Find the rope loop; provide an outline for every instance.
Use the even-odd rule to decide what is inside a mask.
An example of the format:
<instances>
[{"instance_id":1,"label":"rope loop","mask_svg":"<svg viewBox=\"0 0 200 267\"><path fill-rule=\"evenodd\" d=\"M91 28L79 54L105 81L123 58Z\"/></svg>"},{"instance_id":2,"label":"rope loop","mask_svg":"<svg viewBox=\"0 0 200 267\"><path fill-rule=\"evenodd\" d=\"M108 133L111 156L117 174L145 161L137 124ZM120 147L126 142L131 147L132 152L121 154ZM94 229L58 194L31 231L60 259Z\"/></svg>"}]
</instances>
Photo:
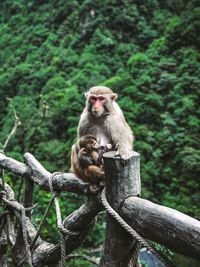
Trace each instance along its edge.
<instances>
[{"instance_id":1,"label":"rope loop","mask_svg":"<svg viewBox=\"0 0 200 267\"><path fill-rule=\"evenodd\" d=\"M30 250L30 246L28 242L27 232L26 217L26 212L24 207L21 207L21 211L22 217L21 216L22 222L22 233L24 242L25 250L27 261L30 267L33 267L32 260L31 252Z\"/></svg>"},{"instance_id":2,"label":"rope loop","mask_svg":"<svg viewBox=\"0 0 200 267\"><path fill-rule=\"evenodd\" d=\"M52 192L54 200L54 202L56 210L57 222L57 226L60 232L61 244L61 260L60 265L61 267L65 267L66 261L66 255L65 240L65 236L66 234L71 235L77 235L80 233L78 232L74 232L69 230L64 227L61 216L61 212L59 203L57 198L58 192L54 190L53 185L53 178L57 175L61 173L59 172L54 172L50 177L48 181L49 183L49 187L51 192Z\"/></svg>"},{"instance_id":3,"label":"rope loop","mask_svg":"<svg viewBox=\"0 0 200 267\"><path fill-rule=\"evenodd\" d=\"M50 190L53 194L57 194L56 195L54 199L54 202L56 207L57 221L57 226L60 231L65 234L73 235L77 235L80 233L78 232L73 231L66 229L68 228L65 228L61 219L61 215L59 202L58 201L56 197L58 194L58 192L54 190L53 185L53 178L57 175L61 173L59 172L54 172L50 177L48 183L49 181L49 186Z\"/></svg>"},{"instance_id":4,"label":"rope loop","mask_svg":"<svg viewBox=\"0 0 200 267\"><path fill-rule=\"evenodd\" d=\"M54 190L53 185L53 178L57 175L62 173L59 172L53 172L55 173L51 173L53 174L49 177L48 182L51 193L54 194L56 193L58 196L58 192Z\"/></svg>"},{"instance_id":5,"label":"rope loop","mask_svg":"<svg viewBox=\"0 0 200 267\"><path fill-rule=\"evenodd\" d=\"M146 248L147 250L153 254L163 263L167 266L174 266L169 262L168 262L162 258L158 252L148 244L148 242L144 239L128 224L125 221L110 205L107 200L105 194L106 190L105 187L102 191L101 198L102 203L107 212L126 230L141 246ZM138 245L137 248L138 250ZM134 250L135 252L135 249Z\"/></svg>"}]
</instances>

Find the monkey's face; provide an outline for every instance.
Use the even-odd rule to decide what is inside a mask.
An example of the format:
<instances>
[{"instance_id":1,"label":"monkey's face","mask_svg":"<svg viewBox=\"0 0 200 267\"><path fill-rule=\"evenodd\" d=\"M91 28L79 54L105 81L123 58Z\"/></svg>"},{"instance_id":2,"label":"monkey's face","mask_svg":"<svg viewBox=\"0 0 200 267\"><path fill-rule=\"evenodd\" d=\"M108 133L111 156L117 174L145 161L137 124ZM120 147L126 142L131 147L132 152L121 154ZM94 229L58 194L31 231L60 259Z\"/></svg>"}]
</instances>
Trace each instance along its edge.
<instances>
[{"instance_id":1,"label":"monkey's face","mask_svg":"<svg viewBox=\"0 0 200 267\"><path fill-rule=\"evenodd\" d=\"M88 140L88 141L85 145L85 147L89 153L90 152L96 150L97 150L101 147L100 146L95 139L92 139Z\"/></svg>"},{"instance_id":2,"label":"monkey's face","mask_svg":"<svg viewBox=\"0 0 200 267\"><path fill-rule=\"evenodd\" d=\"M96 150L100 148L100 146L97 142L96 138L94 136L90 135L86 135L82 137L79 140L79 145L81 149L83 148L85 149L89 152L93 151L91 150Z\"/></svg>"},{"instance_id":3,"label":"monkey's face","mask_svg":"<svg viewBox=\"0 0 200 267\"><path fill-rule=\"evenodd\" d=\"M98 144L96 140L93 140L92 144L91 145L92 148L96 150L98 150L100 148L100 144Z\"/></svg>"},{"instance_id":4,"label":"monkey's face","mask_svg":"<svg viewBox=\"0 0 200 267\"><path fill-rule=\"evenodd\" d=\"M101 117L103 114L104 116L106 103L107 102L107 98L105 96L101 95L90 95L88 99L90 107L92 108L90 109L93 116L97 118Z\"/></svg>"}]
</instances>

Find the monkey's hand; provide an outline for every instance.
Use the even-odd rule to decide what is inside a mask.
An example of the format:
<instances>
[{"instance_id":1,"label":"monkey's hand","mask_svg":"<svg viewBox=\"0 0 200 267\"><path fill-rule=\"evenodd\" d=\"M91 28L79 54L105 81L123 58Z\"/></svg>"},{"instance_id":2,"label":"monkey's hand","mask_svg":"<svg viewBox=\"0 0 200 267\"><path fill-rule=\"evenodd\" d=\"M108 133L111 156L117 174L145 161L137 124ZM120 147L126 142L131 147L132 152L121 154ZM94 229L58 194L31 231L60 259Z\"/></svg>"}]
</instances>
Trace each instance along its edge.
<instances>
[{"instance_id":1,"label":"monkey's hand","mask_svg":"<svg viewBox=\"0 0 200 267\"><path fill-rule=\"evenodd\" d=\"M107 150L111 150L112 149L112 145L110 144L108 144L105 146Z\"/></svg>"},{"instance_id":2,"label":"monkey's hand","mask_svg":"<svg viewBox=\"0 0 200 267\"><path fill-rule=\"evenodd\" d=\"M90 158L92 157L86 154L82 153L81 154L81 150L78 155L78 159L81 161L82 165L86 167L90 165L94 164L94 162L92 158Z\"/></svg>"},{"instance_id":3,"label":"monkey's hand","mask_svg":"<svg viewBox=\"0 0 200 267\"><path fill-rule=\"evenodd\" d=\"M128 160L134 153L132 150L131 152L122 154L118 151L116 151L115 155L116 157L120 157L121 159L120 163L122 167L126 166L128 162Z\"/></svg>"},{"instance_id":4,"label":"monkey's hand","mask_svg":"<svg viewBox=\"0 0 200 267\"><path fill-rule=\"evenodd\" d=\"M118 155L122 160L126 161L135 153L132 151L125 153L120 153L119 149L118 152L117 150L115 154L116 158Z\"/></svg>"}]
</instances>

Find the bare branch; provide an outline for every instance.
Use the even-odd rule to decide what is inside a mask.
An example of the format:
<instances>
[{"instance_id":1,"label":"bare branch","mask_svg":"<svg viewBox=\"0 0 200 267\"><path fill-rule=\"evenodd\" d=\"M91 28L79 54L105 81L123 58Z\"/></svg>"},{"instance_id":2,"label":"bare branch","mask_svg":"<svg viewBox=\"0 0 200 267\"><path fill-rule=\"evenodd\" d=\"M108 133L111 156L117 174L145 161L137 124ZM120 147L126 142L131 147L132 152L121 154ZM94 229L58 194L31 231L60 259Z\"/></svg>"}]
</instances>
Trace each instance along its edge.
<instances>
[{"instance_id":1,"label":"bare branch","mask_svg":"<svg viewBox=\"0 0 200 267\"><path fill-rule=\"evenodd\" d=\"M75 235L66 234L65 238L66 246L66 254L71 253L74 249L78 248L90 230L94 222L95 217L101 209L102 207L99 201L99 196L91 196L91 200L87 203L83 205L77 210L67 217L63 222L65 228L71 231L78 232L78 235L74 236ZM34 266L43 266L46 264L54 263L57 264L60 258L60 244L55 245L45 242L38 238L35 245L32 256ZM22 206L14 199L14 193L10 187L5 183L6 196L2 194L2 199L9 209L14 215L22 226L21 211ZM24 254L23 241L20 228L17 235L15 246L13 246L12 253L13 258L15 266L21 261ZM26 217L27 232L29 244L31 244L36 236L37 232L28 217ZM0 181L1 185L3 183Z\"/></svg>"},{"instance_id":2,"label":"bare branch","mask_svg":"<svg viewBox=\"0 0 200 267\"><path fill-rule=\"evenodd\" d=\"M34 187L34 183L31 179L25 178L25 185L24 200L24 207L27 208L32 207L33 203L33 195ZM31 209L27 212L27 216L31 217Z\"/></svg>"},{"instance_id":3,"label":"bare branch","mask_svg":"<svg viewBox=\"0 0 200 267\"><path fill-rule=\"evenodd\" d=\"M70 254L73 251L79 247L87 235L91 228L93 224L95 216L97 215L101 207L97 202L88 202L80 207L79 209L75 211L69 216L64 220L64 225L66 229L76 232L80 232L78 236L70 235L65 235L66 251L66 255ZM49 244L45 245L47 243L42 243L38 246L37 246L33 254L33 261L34 265L39 267L48 264L53 263L57 263L60 258L60 244L53 246Z\"/></svg>"},{"instance_id":4,"label":"bare branch","mask_svg":"<svg viewBox=\"0 0 200 267\"><path fill-rule=\"evenodd\" d=\"M11 131L7 137L3 145L2 150L2 151L6 151L5 150L11 138L15 133L19 125L20 127L21 123L21 122L18 116L17 115L16 111L13 105L12 106L12 101L10 104L13 110L14 121L14 125Z\"/></svg>"},{"instance_id":5,"label":"bare branch","mask_svg":"<svg viewBox=\"0 0 200 267\"><path fill-rule=\"evenodd\" d=\"M52 174L45 169L35 158L32 154L28 153L24 155L26 162L26 164L20 162L8 157L2 153L0 153L0 167L4 169L27 178L31 180L35 183L39 185L43 190L50 191L49 186L49 179ZM83 182L79 179L72 173L60 173L53 178L53 186L54 190L61 191L66 191L73 192L79 194L87 194L91 192L90 184Z\"/></svg>"},{"instance_id":6,"label":"bare branch","mask_svg":"<svg viewBox=\"0 0 200 267\"><path fill-rule=\"evenodd\" d=\"M164 245L169 248L182 254L188 256L198 259L200 259L200 221L197 220L180 212L173 209L162 206L140 198L134 197L128 197L125 201L121 208L120 213L123 218L126 219L127 223L131 226L141 235L145 238L149 239Z\"/></svg>"},{"instance_id":7,"label":"bare branch","mask_svg":"<svg viewBox=\"0 0 200 267\"><path fill-rule=\"evenodd\" d=\"M0 151L0 167L6 170L13 172L15 174L22 175L20 176L25 176L29 175L29 171L30 172L25 164L20 162L16 160L6 156L2 153Z\"/></svg>"}]
</instances>

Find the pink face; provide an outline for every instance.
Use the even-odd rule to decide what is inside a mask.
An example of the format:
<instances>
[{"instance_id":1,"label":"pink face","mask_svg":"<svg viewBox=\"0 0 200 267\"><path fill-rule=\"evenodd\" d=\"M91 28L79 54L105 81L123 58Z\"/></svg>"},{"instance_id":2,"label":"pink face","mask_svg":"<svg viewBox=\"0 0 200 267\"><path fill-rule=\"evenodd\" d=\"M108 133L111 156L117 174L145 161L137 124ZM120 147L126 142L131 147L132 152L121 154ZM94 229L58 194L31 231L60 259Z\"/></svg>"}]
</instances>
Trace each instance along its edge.
<instances>
[{"instance_id":1,"label":"pink face","mask_svg":"<svg viewBox=\"0 0 200 267\"><path fill-rule=\"evenodd\" d=\"M97 96L91 95L89 99L91 104L92 104L92 113L97 117L101 116L104 112L104 106L106 99L104 96Z\"/></svg>"}]
</instances>

